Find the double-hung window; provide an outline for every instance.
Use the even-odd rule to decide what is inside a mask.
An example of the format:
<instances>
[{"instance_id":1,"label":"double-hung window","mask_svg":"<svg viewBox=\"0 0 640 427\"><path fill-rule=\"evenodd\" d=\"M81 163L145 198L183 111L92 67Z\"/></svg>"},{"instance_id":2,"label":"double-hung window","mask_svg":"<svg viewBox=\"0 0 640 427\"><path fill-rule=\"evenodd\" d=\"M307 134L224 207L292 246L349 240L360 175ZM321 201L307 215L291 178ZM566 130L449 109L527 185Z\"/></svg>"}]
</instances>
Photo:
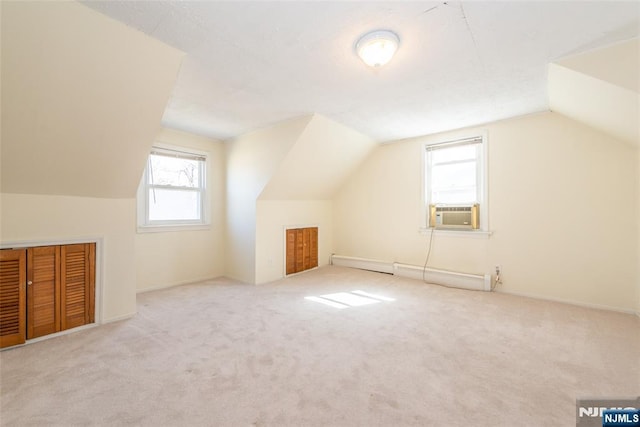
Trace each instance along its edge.
<instances>
[{"instance_id":1,"label":"double-hung window","mask_svg":"<svg viewBox=\"0 0 640 427\"><path fill-rule=\"evenodd\" d=\"M458 206L469 206L477 204L480 208L480 228L486 230L487 224L486 193L486 142L483 136L468 138L425 145L425 165L424 182L427 217L429 213L428 206L433 205Z\"/></svg>"},{"instance_id":2,"label":"double-hung window","mask_svg":"<svg viewBox=\"0 0 640 427\"><path fill-rule=\"evenodd\" d=\"M143 227L203 225L207 223L206 199L206 155L187 150L153 147L149 156L140 187L139 197L139 225Z\"/></svg>"}]
</instances>

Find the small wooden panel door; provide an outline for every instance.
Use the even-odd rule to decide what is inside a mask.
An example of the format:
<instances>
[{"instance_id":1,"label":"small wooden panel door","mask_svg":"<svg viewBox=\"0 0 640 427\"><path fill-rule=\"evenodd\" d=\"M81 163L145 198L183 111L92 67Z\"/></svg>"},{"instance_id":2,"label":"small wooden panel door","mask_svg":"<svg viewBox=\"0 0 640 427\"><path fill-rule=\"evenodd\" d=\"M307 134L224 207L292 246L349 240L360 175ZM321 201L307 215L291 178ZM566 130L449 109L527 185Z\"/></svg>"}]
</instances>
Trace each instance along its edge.
<instances>
[{"instance_id":1,"label":"small wooden panel door","mask_svg":"<svg viewBox=\"0 0 640 427\"><path fill-rule=\"evenodd\" d=\"M30 247L27 252L27 339L30 339L57 332L61 330L60 311L60 246Z\"/></svg>"},{"instance_id":2,"label":"small wooden panel door","mask_svg":"<svg viewBox=\"0 0 640 427\"><path fill-rule=\"evenodd\" d=\"M312 227L310 228L290 229L286 230L286 275L291 274L307 270L318 266L318 227Z\"/></svg>"},{"instance_id":3,"label":"small wooden panel door","mask_svg":"<svg viewBox=\"0 0 640 427\"><path fill-rule=\"evenodd\" d=\"M61 311L61 331L94 322L94 311L95 297L94 293L95 281L95 243L89 243L83 244L63 245L60 250L61 262L61 281L60 285Z\"/></svg>"},{"instance_id":4,"label":"small wooden panel door","mask_svg":"<svg viewBox=\"0 0 640 427\"><path fill-rule=\"evenodd\" d=\"M26 314L25 297L26 275L26 250L12 250L8 249L0 251L0 348L24 343L26 339Z\"/></svg>"}]
</instances>

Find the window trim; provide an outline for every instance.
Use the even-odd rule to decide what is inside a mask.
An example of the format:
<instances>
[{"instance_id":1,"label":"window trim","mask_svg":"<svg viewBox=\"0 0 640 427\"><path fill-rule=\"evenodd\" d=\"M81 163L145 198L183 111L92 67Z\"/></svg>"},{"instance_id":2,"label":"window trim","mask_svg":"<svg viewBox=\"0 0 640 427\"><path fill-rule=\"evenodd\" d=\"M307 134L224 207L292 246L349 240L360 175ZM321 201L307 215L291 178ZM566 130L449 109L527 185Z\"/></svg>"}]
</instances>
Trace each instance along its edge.
<instances>
[{"instance_id":1,"label":"window trim","mask_svg":"<svg viewBox=\"0 0 640 427\"><path fill-rule=\"evenodd\" d=\"M421 222L419 230L422 233L431 230L429 226L429 211L428 207L429 203L427 181L427 166L428 148L437 145L457 145L469 140L477 139L481 139L480 160L480 170L478 173L478 177L481 188L479 192L480 198L479 202L480 206L480 228L477 230L462 230L458 229L452 230L441 229L435 230L438 234L447 234L459 236L468 235L479 235L488 236L491 234L489 226L489 215L488 202L489 198L488 179L488 133L485 131L470 134L466 134L453 138L440 139L420 144L422 166L421 181Z\"/></svg>"},{"instance_id":2,"label":"window trim","mask_svg":"<svg viewBox=\"0 0 640 427\"><path fill-rule=\"evenodd\" d=\"M149 153L138 188L137 195L137 229L138 233L155 232L197 230L205 230L210 228L210 199L208 181L210 166L210 158L208 152L190 148L163 143L158 141L154 143ZM200 187L198 187L200 194L200 198L201 220L197 221L190 220L148 221L148 210L149 204L147 179L149 160L149 156L155 153L157 154L170 152L175 153L175 157L184 158L189 158L203 161L203 166L200 175ZM181 190L181 187L166 186L175 190ZM157 185L154 187L159 188L164 186Z\"/></svg>"}]
</instances>

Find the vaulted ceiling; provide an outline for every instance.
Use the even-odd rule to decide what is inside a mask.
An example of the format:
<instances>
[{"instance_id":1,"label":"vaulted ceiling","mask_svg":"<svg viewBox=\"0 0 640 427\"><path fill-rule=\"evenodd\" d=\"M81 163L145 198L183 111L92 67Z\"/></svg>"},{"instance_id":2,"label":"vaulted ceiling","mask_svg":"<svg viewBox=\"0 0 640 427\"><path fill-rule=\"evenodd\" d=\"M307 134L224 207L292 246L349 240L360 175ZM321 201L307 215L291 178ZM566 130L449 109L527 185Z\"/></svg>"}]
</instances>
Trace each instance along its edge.
<instances>
[{"instance_id":1,"label":"vaulted ceiling","mask_svg":"<svg viewBox=\"0 0 640 427\"><path fill-rule=\"evenodd\" d=\"M386 141L443 131L549 109L547 90L547 64L562 57L638 36L640 23L640 3L607 1L597 2L555 1L482 2L478 1L357 2L231 1L221 2L171 1L88 1L84 4L187 53L163 117L163 125L221 139L225 139L297 116L318 113L380 141ZM400 49L392 62L381 69L369 69L354 54L354 44L360 35L379 28L394 30L401 39Z\"/></svg>"}]
</instances>

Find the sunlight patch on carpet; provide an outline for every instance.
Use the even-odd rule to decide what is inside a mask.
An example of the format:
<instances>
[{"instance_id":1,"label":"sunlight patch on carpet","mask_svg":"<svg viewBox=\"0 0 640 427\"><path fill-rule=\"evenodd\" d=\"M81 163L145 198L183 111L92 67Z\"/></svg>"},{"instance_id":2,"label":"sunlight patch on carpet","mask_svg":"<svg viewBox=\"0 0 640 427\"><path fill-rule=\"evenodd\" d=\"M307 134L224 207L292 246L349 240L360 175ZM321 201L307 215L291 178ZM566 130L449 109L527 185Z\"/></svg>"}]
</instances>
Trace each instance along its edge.
<instances>
[{"instance_id":1,"label":"sunlight patch on carpet","mask_svg":"<svg viewBox=\"0 0 640 427\"><path fill-rule=\"evenodd\" d=\"M305 299L317 302L341 309L378 303L383 302L391 302L396 300L392 298L359 290L348 292L342 292L322 295L320 296L311 296L305 297Z\"/></svg>"}]
</instances>

